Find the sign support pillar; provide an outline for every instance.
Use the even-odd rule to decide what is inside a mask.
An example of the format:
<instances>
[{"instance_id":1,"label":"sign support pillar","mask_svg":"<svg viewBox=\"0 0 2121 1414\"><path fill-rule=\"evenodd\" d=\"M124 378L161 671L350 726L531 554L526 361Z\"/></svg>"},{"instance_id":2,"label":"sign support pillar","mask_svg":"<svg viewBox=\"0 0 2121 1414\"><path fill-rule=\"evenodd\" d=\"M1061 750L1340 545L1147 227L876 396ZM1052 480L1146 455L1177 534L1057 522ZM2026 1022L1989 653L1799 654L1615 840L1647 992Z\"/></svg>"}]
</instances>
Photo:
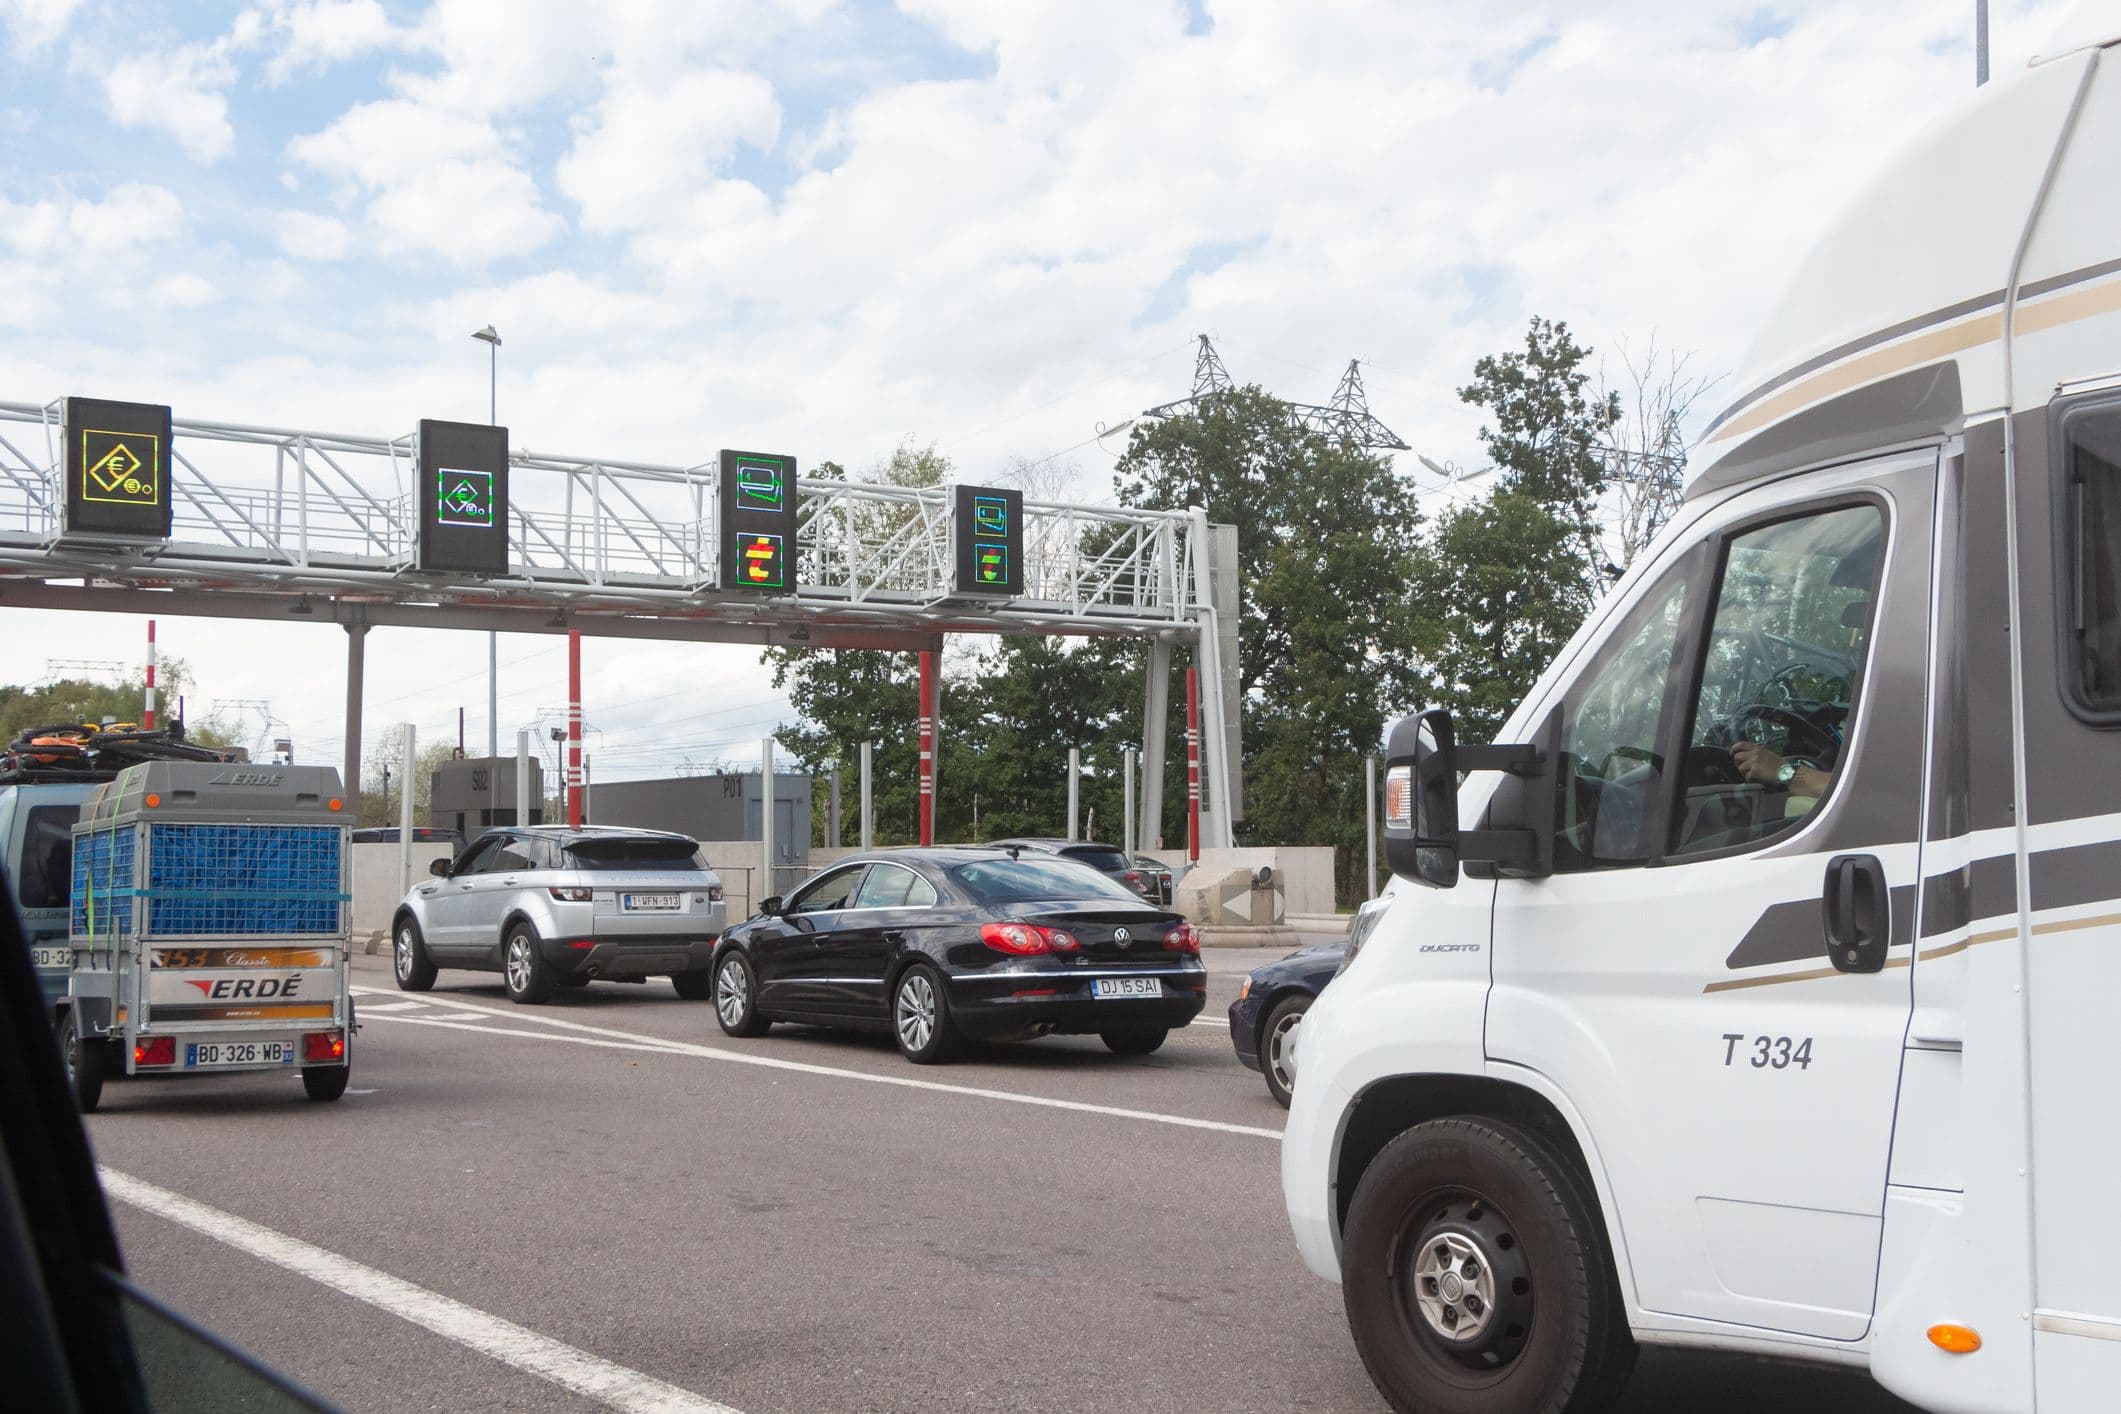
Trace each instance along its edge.
<instances>
[{"instance_id":1,"label":"sign support pillar","mask_svg":"<svg viewBox=\"0 0 2121 1414\"><path fill-rule=\"evenodd\" d=\"M918 656L918 837L920 845L926 847L934 844L936 689L935 680L936 654L931 650L922 650Z\"/></svg>"},{"instance_id":2,"label":"sign support pillar","mask_svg":"<svg viewBox=\"0 0 2121 1414\"><path fill-rule=\"evenodd\" d=\"M407 722L403 728L401 752L401 770L399 822L399 864L401 897L410 892L412 880L411 852L413 835L416 756L416 727Z\"/></svg>"},{"instance_id":3,"label":"sign support pillar","mask_svg":"<svg viewBox=\"0 0 2121 1414\"><path fill-rule=\"evenodd\" d=\"M1160 637L1148 640L1143 726L1141 799L1137 842L1142 848L1163 848L1163 799L1171 662L1170 644Z\"/></svg>"},{"instance_id":4,"label":"sign support pillar","mask_svg":"<svg viewBox=\"0 0 2121 1414\"><path fill-rule=\"evenodd\" d=\"M841 841L841 767L836 759L830 768L826 823L826 845L831 848L838 849Z\"/></svg>"},{"instance_id":5,"label":"sign support pillar","mask_svg":"<svg viewBox=\"0 0 2121 1414\"><path fill-rule=\"evenodd\" d=\"M873 810L872 763L873 743L864 740L859 747L859 838L861 850L867 851L873 848Z\"/></svg>"},{"instance_id":6,"label":"sign support pillar","mask_svg":"<svg viewBox=\"0 0 2121 1414\"><path fill-rule=\"evenodd\" d=\"M356 802L357 814L361 790L362 724L365 657L365 637L370 627L364 623L348 623L343 626L348 636L343 761L345 776L341 786L348 798Z\"/></svg>"},{"instance_id":7,"label":"sign support pillar","mask_svg":"<svg viewBox=\"0 0 2121 1414\"><path fill-rule=\"evenodd\" d=\"M1122 840L1123 848L1130 856L1130 867L1132 867L1131 855L1137 850L1137 823L1135 811L1135 780L1137 753L1135 747L1122 747L1123 789Z\"/></svg>"},{"instance_id":8,"label":"sign support pillar","mask_svg":"<svg viewBox=\"0 0 2121 1414\"><path fill-rule=\"evenodd\" d=\"M521 826L533 823L529 798L529 766L531 734L526 728L517 732L513 824Z\"/></svg>"},{"instance_id":9,"label":"sign support pillar","mask_svg":"<svg viewBox=\"0 0 2121 1414\"><path fill-rule=\"evenodd\" d=\"M569 694L567 728L568 735L565 779L568 823L571 828L580 828L583 822L581 736L582 728L581 679L581 632L570 628L568 632L568 686Z\"/></svg>"},{"instance_id":10,"label":"sign support pillar","mask_svg":"<svg viewBox=\"0 0 2121 1414\"><path fill-rule=\"evenodd\" d=\"M1187 856L1191 863L1198 864L1202 845L1200 708L1199 699L1199 670L1189 666L1185 673L1186 738L1188 835Z\"/></svg>"},{"instance_id":11,"label":"sign support pillar","mask_svg":"<svg viewBox=\"0 0 2121 1414\"><path fill-rule=\"evenodd\" d=\"M147 655L145 673L145 701L142 727L147 731L155 731L157 654L156 649L156 621L150 617L147 626Z\"/></svg>"},{"instance_id":12,"label":"sign support pillar","mask_svg":"<svg viewBox=\"0 0 2121 1414\"><path fill-rule=\"evenodd\" d=\"M774 750L773 738L768 736L761 739L761 851L761 870L759 890L754 896L753 911L757 913L757 902L774 894L774 838L776 818Z\"/></svg>"},{"instance_id":13,"label":"sign support pillar","mask_svg":"<svg viewBox=\"0 0 2121 1414\"><path fill-rule=\"evenodd\" d=\"M1068 754L1067 789L1067 839L1078 839L1079 809L1080 747L1070 746Z\"/></svg>"}]
</instances>

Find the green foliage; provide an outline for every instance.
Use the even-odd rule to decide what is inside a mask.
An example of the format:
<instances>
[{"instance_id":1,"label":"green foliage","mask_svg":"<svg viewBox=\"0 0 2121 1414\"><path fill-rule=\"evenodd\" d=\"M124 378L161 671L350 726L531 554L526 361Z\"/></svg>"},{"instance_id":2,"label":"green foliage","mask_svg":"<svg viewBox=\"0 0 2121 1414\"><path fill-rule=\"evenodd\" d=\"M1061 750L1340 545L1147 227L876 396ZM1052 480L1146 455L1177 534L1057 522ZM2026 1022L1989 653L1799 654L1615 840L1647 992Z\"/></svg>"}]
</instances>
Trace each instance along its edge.
<instances>
[{"instance_id":1,"label":"green foliage","mask_svg":"<svg viewBox=\"0 0 2121 1414\"><path fill-rule=\"evenodd\" d=\"M0 744L13 740L22 730L66 724L139 723L144 713L144 671L114 683L65 678L38 685L0 685ZM157 726L165 726L174 719L175 698L191 689L192 673L182 658L164 658L159 665ZM187 722L188 738L203 745L222 746L236 744L225 725L211 717Z\"/></svg>"},{"instance_id":2,"label":"green foliage","mask_svg":"<svg viewBox=\"0 0 2121 1414\"><path fill-rule=\"evenodd\" d=\"M1618 393L1606 393L1602 400L1583 392L1591 377L1584 367L1591 351L1576 345L1566 325L1534 316L1529 323L1523 351L1483 357L1475 364L1475 381L1459 390L1462 401L1486 407L1494 421L1478 434L1501 475L1501 490L1539 502L1567 521L1581 539L1588 569L1596 549L1596 505L1609 480L1603 450L1606 434L1622 416Z\"/></svg>"}]
</instances>

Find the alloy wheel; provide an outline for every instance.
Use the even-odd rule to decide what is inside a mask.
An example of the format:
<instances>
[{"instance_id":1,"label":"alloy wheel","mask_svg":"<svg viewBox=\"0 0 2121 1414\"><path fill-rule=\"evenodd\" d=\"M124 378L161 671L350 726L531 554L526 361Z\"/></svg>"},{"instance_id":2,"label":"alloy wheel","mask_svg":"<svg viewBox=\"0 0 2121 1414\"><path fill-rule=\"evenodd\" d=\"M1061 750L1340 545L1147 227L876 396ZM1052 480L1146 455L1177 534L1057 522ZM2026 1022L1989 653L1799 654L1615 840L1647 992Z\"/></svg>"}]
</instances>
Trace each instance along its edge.
<instances>
[{"instance_id":1,"label":"alloy wheel","mask_svg":"<svg viewBox=\"0 0 2121 1414\"><path fill-rule=\"evenodd\" d=\"M532 961L530 954L530 940L520 932L510 939L506 961L507 978L510 988L519 993L528 990L531 975Z\"/></svg>"},{"instance_id":2,"label":"alloy wheel","mask_svg":"<svg viewBox=\"0 0 2121 1414\"><path fill-rule=\"evenodd\" d=\"M1268 1060L1275 1082L1285 1091L1293 1089L1293 1076L1289 1067L1290 1044L1305 1013L1297 1011L1284 1016L1277 1022L1268 1038L1267 1045Z\"/></svg>"},{"instance_id":3,"label":"alloy wheel","mask_svg":"<svg viewBox=\"0 0 2121 1414\"><path fill-rule=\"evenodd\" d=\"M920 1051L928 1045L934 1034L936 1022L936 999L933 986L924 973L917 971L910 974L899 988L895 1022L900 1040L908 1051Z\"/></svg>"},{"instance_id":4,"label":"alloy wheel","mask_svg":"<svg viewBox=\"0 0 2121 1414\"><path fill-rule=\"evenodd\" d=\"M408 925L397 932L394 953L394 959L397 978L402 982L410 978L414 965L414 956L411 929Z\"/></svg>"},{"instance_id":5,"label":"alloy wheel","mask_svg":"<svg viewBox=\"0 0 2121 1414\"><path fill-rule=\"evenodd\" d=\"M749 1009L748 983L743 964L734 956L723 963L717 974L716 989L717 1012L724 1026L733 1030L741 1027Z\"/></svg>"}]
</instances>

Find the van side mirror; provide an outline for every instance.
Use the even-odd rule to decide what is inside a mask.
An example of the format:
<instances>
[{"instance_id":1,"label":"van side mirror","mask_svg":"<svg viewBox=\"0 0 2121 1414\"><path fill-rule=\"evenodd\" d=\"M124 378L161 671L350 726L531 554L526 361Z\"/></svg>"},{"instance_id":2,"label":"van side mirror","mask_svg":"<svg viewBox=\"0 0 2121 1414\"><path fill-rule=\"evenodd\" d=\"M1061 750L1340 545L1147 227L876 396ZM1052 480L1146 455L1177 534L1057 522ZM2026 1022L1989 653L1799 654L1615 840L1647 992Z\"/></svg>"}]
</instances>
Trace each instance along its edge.
<instances>
[{"instance_id":1,"label":"van side mirror","mask_svg":"<svg viewBox=\"0 0 2121 1414\"><path fill-rule=\"evenodd\" d=\"M446 857L438 857L431 860L427 872L436 877L448 877L451 861Z\"/></svg>"},{"instance_id":2,"label":"van side mirror","mask_svg":"<svg viewBox=\"0 0 2121 1414\"><path fill-rule=\"evenodd\" d=\"M1457 884L1460 863L1489 863L1516 873L1544 873L1540 833L1530 829L1461 831L1458 816L1458 782L1461 771L1499 770L1522 776L1543 777L1549 769L1549 756L1536 745L1490 745L1457 747L1452 714L1437 707L1400 718L1387 737L1384 839L1387 862L1397 876L1428 887L1447 888Z\"/></svg>"},{"instance_id":3,"label":"van side mirror","mask_svg":"<svg viewBox=\"0 0 2121 1414\"><path fill-rule=\"evenodd\" d=\"M783 912L784 898L779 895L771 895L760 901L758 911L761 916L778 916Z\"/></svg>"}]
</instances>

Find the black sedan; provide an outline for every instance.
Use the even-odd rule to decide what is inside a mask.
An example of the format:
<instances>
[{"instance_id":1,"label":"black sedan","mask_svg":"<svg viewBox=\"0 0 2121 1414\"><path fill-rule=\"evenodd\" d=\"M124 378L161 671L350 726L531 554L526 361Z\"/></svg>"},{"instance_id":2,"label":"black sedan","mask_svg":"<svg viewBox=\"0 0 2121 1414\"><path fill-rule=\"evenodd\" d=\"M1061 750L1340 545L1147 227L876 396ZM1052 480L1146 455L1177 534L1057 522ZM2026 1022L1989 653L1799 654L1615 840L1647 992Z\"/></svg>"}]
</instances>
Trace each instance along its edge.
<instances>
[{"instance_id":1,"label":"black sedan","mask_svg":"<svg viewBox=\"0 0 2121 1414\"><path fill-rule=\"evenodd\" d=\"M1269 1093L1285 1108L1289 1105L1293 1078L1289 1053L1298 1025L1314 1000L1339 971L1348 947L1343 942L1305 948L1251 971L1227 1014L1233 1046L1239 1061L1263 1073Z\"/></svg>"},{"instance_id":2,"label":"black sedan","mask_svg":"<svg viewBox=\"0 0 2121 1414\"><path fill-rule=\"evenodd\" d=\"M725 934L714 958L714 999L721 1028L730 1036L757 1037L777 1020L887 1030L907 1058L921 1065L946 1060L968 1039L1019 1039L1054 1034L1096 1034L1118 1055L1147 1055L1203 1010L1206 980L1196 931L1178 914L1155 907L1095 870L1050 854L971 847L891 850L857 855L833 865Z\"/></svg>"}]
</instances>

